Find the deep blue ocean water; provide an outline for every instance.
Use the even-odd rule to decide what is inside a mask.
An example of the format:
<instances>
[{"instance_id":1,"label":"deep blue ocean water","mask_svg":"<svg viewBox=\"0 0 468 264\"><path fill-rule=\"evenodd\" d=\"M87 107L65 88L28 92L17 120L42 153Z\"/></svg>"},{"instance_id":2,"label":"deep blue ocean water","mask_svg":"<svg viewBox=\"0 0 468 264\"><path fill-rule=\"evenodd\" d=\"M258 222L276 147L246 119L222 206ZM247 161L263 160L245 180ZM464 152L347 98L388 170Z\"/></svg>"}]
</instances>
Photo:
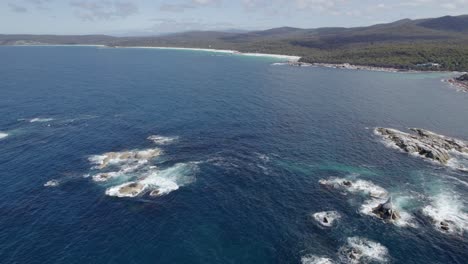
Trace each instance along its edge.
<instances>
[{"instance_id":1,"label":"deep blue ocean water","mask_svg":"<svg viewBox=\"0 0 468 264\"><path fill-rule=\"evenodd\" d=\"M143 49L118 49L91 47L0 47L0 131L8 135L0 140L0 263L300 263L303 257L313 255L339 260L340 250L350 237L361 237L378 243L388 249L387 263L468 263L468 234L446 234L439 232L421 211L426 205L438 202L460 214L467 214L468 174L442 167L386 147L373 132L373 127L382 126L403 130L409 127L420 127L445 135L468 140L468 94L459 92L441 81L447 74L408 74L342 70L307 67L271 66L278 59L202 52ZM325 188L318 181L331 177L367 180L388 190L413 217L417 227L399 227L360 213L364 197ZM99 170L89 159L110 152L134 151L157 148L164 152L124 176L101 184L92 180ZM132 198L119 198L106 195L106 190L149 172L159 183L179 186L164 196L152 197L147 193ZM309 214L326 210L338 210L342 216L335 228L322 228L316 224ZM152 135L170 137L174 141L158 145L147 138ZM58 187L43 187L49 180L57 180ZM103 170L121 169L117 163Z\"/></svg>"}]
</instances>

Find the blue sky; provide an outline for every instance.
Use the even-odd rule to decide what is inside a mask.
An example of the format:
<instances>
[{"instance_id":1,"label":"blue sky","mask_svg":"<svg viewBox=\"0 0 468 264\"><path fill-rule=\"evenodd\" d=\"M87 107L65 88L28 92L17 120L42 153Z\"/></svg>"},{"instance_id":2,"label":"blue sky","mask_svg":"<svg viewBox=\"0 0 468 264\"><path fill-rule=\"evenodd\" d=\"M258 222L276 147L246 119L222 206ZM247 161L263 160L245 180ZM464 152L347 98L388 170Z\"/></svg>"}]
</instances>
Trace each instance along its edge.
<instances>
[{"instance_id":1,"label":"blue sky","mask_svg":"<svg viewBox=\"0 0 468 264\"><path fill-rule=\"evenodd\" d=\"M407 1L391 0L261 0L175 0L171 1L153 0L0 0L0 34L84 34L145 35L193 30L262 29L284 26L311 28L330 26L342 26L346 27L361 26L393 21L404 18L418 18L468 14L468 0L411 0Z\"/></svg>"}]
</instances>

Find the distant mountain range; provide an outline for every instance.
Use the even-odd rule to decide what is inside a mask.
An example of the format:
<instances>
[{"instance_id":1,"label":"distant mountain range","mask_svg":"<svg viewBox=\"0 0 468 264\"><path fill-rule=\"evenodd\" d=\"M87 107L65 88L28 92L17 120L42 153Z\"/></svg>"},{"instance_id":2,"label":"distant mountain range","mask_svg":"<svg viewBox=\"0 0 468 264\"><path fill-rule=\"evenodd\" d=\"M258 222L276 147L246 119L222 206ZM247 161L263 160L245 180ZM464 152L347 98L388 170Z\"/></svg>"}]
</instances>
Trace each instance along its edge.
<instances>
[{"instance_id":1,"label":"distant mountain range","mask_svg":"<svg viewBox=\"0 0 468 264\"><path fill-rule=\"evenodd\" d=\"M468 71L468 15L412 20L407 19L385 24L379 24L367 27L345 28L328 28L306 29L288 27L276 28L262 31L238 32L195 31L152 37L115 37L103 35L66 36L46 35L0 35L0 45L69 44L100 44L112 46L165 46L222 49L230 49L246 52L271 53L301 56L303 62L332 63L349 63L359 65L365 65L406 69L435 70L449 70Z\"/></svg>"}]
</instances>

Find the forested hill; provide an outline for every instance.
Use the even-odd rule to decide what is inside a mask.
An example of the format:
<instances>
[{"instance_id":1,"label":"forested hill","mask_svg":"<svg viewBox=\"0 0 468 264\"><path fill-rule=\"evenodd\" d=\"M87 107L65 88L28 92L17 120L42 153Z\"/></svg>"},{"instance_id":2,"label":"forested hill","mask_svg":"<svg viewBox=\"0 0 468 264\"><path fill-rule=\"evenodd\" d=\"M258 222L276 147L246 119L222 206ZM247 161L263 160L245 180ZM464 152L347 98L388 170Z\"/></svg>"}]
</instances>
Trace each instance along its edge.
<instances>
[{"instance_id":1,"label":"forested hill","mask_svg":"<svg viewBox=\"0 0 468 264\"><path fill-rule=\"evenodd\" d=\"M330 28L304 29L287 27L243 33L204 31L198 31L151 37L115 37L100 35L75 36L29 35L0 35L0 45L49 44L102 44L112 46L167 46L224 49L232 49L244 52L272 53L302 56L303 62L340 63L346 63L407 69L434 70L449 70L468 71L468 15L461 16L448 16L437 18L413 20L406 19L386 24L380 24L367 27L347 28Z\"/></svg>"}]
</instances>

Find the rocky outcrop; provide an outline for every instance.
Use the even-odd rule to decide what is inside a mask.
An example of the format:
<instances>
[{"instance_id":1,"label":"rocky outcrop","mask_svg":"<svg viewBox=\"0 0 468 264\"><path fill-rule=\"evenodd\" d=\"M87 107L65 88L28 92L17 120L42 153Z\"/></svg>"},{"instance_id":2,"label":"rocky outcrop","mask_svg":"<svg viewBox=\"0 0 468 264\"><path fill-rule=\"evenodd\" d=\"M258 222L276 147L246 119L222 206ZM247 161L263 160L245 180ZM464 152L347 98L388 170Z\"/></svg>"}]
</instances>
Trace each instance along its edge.
<instances>
[{"instance_id":1,"label":"rocky outcrop","mask_svg":"<svg viewBox=\"0 0 468 264\"><path fill-rule=\"evenodd\" d=\"M449 83L459 88L461 88L462 91L468 92L468 74L464 74L458 77L447 80L448 82Z\"/></svg>"},{"instance_id":2,"label":"rocky outcrop","mask_svg":"<svg viewBox=\"0 0 468 264\"><path fill-rule=\"evenodd\" d=\"M288 65L298 67L307 67L312 66L312 64L298 61L292 61L288 62Z\"/></svg>"},{"instance_id":3,"label":"rocky outcrop","mask_svg":"<svg viewBox=\"0 0 468 264\"><path fill-rule=\"evenodd\" d=\"M333 226L334 222L341 218L340 214L338 212L334 211L326 211L322 212L314 213L312 216L316 221L318 223L322 226L326 227L330 227Z\"/></svg>"},{"instance_id":4,"label":"rocky outcrop","mask_svg":"<svg viewBox=\"0 0 468 264\"><path fill-rule=\"evenodd\" d=\"M414 132L413 134L405 133L395 129L385 128L376 128L375 131L378 135L382 136L385 140L393 144L400 149L409 153L415 153L422 157L432 160L444 165L447 165L448 161L452 158L451 152L455 151L455 152L467 154L468 152L468 144L464 141L439 135L427 130L416 128L409 129ZM464 170L462 167L458 169Z\"/></svg>"},{"instance_id":5,"label":"rocky outcrop","mask_svg":"<svg viewBox=\"0 0 468 264\"><path fill-rule=\"evenodd\" d=\"M375 215L384 220L389 221L395 221L400 219L401 217L399 213L394 207L392 201L392 197L391 197L384 203L380 204L375 208L372 211Z\"/></svg>"},{"instance_id":6,"label":"rocky outcrop","mask_svg":"<svg viewBox=\"0 0 468 264\"><path fill-rule=\"evenodd\" d=\"M463 82L468 82L468 74L465 74L460 76L456 78L455 79L455 80Z\"/></svg>"},{"instance_id":7,"label":"rocky outcrop","mask_svg":"<svg viewBox=\"0 0 468 264\"><path fill-rule=\"evenodd\" d=\"M141 183L137 182L127 182L129 183L121 184L123 185L113 187L106 190L106 194L110 196L123 197L135 197L143 193L145 190L147 186Z\"/></svg>"}]
</instances>

